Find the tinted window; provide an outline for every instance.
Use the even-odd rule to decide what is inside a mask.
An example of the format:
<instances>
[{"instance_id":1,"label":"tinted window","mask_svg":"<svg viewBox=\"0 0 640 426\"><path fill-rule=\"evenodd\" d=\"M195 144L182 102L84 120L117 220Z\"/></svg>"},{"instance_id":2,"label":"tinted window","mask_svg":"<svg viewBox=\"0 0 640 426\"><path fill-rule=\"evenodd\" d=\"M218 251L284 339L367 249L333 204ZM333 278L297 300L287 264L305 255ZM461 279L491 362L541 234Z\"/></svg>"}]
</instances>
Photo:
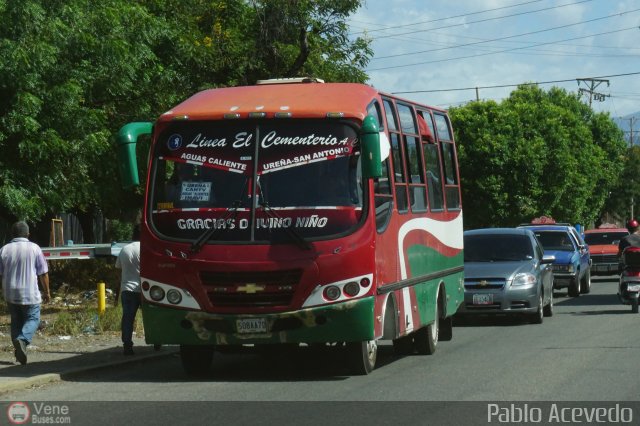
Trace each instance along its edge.
<instances>
[{"instance_id":1,"label":"tinted window","mask_svg":"<svg viewBox=\"0 0 640 426\"><path fill-rule=\"evenodd\" d=\"M417 134L418 132L413 111L409 106L402 104L397 104L398 111L400 119L401 127L403 133L408 133Z\"/></svg>"},{"instance_id":2,"label":"tinted window","mask_svg":"<svg viewBox=\"0 0 640 426\"><path fill-rule=\"evenodd\" d=\"M535 231L535 234L545 250L572 251L576 250L575 244L573 239L567 232L563 231Z\"/></svg>"},{"instance_id":3,"label":"tinted window","mask_svg":"<svg viewBox=\"0 0 640 426\"><path fill-rule=\"evenodd\" d=\"M464 262L486 262L509 261L524 261L532 259L534 255L533 249L530 238L525 235L503 234L477 234L475 235L464 235Z\"/></svg>"},{"instance_id":4,"label":"tinted window","mask_svg":"<svg viewBox=\"0 0 640 426\"><path fill-rule=\"evenodd\" d=\"M428 198L431 211L443 210L444 206L444 201L440 167L440 162L437 145L433 144L423 144L424 157L426 162L427 184Z\"/></svg>"},{"instance_id":5,"label":"tinted window","mask_svg":"<svg viewBox=\"0 0 640 426\"><path fill-rule=\"evenodd\" d=\"M442 140L451 141L452 139L450 130L448 125L448 121L444 115L438 114L434 114L437 130L438 139Z\"/></svg>"},{"instance_id":6,"label":"tinted window","mask_svg":"<svg viewBox=\"0 0 640 426\"><path fill-rule=\"evenodd\" d=\"M605 232L601 233L589 233L585 234L585 242L590 245L605 245L612 244L617 245L620 240L629 234L626 232Z\"/></svg>"},{"instance_id":7,"label":"tinted window","mask_svg":"<svg viewBox=\"0 0 640 426\"><path fill-rule=\"evenodd\" d=\"M390 130L396 130L398 129L395 111L392 104L389 101L385 100L384 102L384 106L386 118L387 128Z\"/></svg>"},{"instance_id":8,"label":"tinted window","mask_svg":"<svg viewBox=\"0 0 640 426\"><path fill-rule=\"evenodd\" d=\"M384 128L382 120L381 113L379 105L377 101L373 101L368 107L367 110L367 114L375 118L377 122L379 129L379 130L383 130Z\"/></svg>"},{"instance_id":9,"label":"tinted window","mask_svg":"<svg viewBox=\"0 0 640 426\"><path fill-rule=\"evenodd\" d=\"M405 136L405 150L407 158L409 172L410 184L411 184L409 190L411 210L415 212L423 212L427 210L426 191L424 184L424 174L421 157L421 144L418 137L409 136Z\"/></svg>"}]
</instances>

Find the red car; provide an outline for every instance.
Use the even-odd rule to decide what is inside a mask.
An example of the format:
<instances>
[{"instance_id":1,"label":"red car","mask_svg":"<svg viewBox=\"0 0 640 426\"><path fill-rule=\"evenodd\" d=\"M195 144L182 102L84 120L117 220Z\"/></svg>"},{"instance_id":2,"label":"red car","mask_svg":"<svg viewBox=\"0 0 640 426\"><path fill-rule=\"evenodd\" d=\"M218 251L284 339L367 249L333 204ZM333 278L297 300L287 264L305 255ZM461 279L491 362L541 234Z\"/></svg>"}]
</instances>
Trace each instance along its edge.
<instances>
[{"instance_id":1,"label":"red car","mask_svg":"<svg viewBox=\"0 0 640 426\"><path fill-rule=\"evenodd\" d=\"M598 228L585 231L584 240L589 246L592 262L591 275L607 275L618 274L620 271L620 265L618 255L618 242L629 233L627 229L605 224Z\"/></svg>"}]
</instances>

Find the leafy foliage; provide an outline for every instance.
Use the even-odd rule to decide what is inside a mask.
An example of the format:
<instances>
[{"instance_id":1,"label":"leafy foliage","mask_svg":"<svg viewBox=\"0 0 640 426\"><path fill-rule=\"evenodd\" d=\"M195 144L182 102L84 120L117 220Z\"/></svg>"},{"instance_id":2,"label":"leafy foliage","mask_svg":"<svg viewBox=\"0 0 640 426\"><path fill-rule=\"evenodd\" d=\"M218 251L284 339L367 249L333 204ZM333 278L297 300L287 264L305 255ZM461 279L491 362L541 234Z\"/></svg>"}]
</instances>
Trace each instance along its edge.
<instances>
[{"instance_id":1,"label":"leafy foliage","mask_svg":"<svg viewBox=\"0 0 640 426\"><path fill-rule=\"evenodd\" d=\"M624 224L632 215L637 218L639 214L639 210L637 204L640 199L640 158L640 146L632 146L626 151L626 155L620 157L619 162L622 165L620 178L612 188L611 186L605 205L604 211L608 214L613 215L613 220L610 216L608 219L604 218L601 220L610 222L616 220Z\"/></svg>"},{"instance_id":2,"label":"leafy foliage","mask_svg":"<svg viewBox=\"0 0 640 426\"><path fill-rule=\"evenodd\" d=\"M462 107L450 109L450 113L457 136L465 212L465 227L472 228L491 226L513 226L541 215L551 216L560 221L588 224L594 222L600 215L611 188L617 180L620 169L620 158L625 149L622 134L607 114L595 113L575 95L555 87L546 92L534 85L522 85L502 102L474 102Z\"/></svg>"},{"instance_id":3,"label":"leafy foliage","mask_svg":"<svg viewBox=\"0 0 640 426\"><path fill-rule=\"evenodd\" d=\"M131 121L149 121L198 90L213 87L253 84L257 79L302 74L322 77L332 81L365 82L363 69L372 54L367 39L347 39L346 18L359 7L360 1L336 0L107 0L96 2L85 0L25 0L0 3L0 133L0 219L10 223L18 218L34 222L46 216L65 211L89 215L100 209L106 217L133 221L142 203L142 193L121 191L117 174L113 137L122 125ZM139 159L146 160L145 146L141 146ZM146 176L146 165L140 163L141 176Z\"/></svg>"}]
</instances>

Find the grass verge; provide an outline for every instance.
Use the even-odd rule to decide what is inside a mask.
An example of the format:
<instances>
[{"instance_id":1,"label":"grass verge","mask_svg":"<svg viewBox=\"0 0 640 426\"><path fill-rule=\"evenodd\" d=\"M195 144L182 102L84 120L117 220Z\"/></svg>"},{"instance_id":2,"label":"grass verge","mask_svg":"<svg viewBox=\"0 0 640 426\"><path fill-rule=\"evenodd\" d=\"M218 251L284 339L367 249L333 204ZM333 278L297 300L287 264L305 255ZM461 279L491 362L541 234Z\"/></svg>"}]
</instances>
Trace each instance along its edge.
<instances>
[{"instance_id":1,"label":"grass verge","mask_svg":"<svg viewBox=\"0 0 640 426\"><path fill-rule=\"evenodd\" d=\"M97 309L92 307L82 307L75 309L68 309L60 310L52 315L50 321L42 330L45 334L58 335L75 335L85 333L92 333L99 334L111 332L119 332L121 327L122 308L119 304L117 307L108 307L103 314L98 314ZM134 326L134 331L139 335L143 335L143 328L141 316L141 312L138 312Z\"/></svg>"}]
</instances>

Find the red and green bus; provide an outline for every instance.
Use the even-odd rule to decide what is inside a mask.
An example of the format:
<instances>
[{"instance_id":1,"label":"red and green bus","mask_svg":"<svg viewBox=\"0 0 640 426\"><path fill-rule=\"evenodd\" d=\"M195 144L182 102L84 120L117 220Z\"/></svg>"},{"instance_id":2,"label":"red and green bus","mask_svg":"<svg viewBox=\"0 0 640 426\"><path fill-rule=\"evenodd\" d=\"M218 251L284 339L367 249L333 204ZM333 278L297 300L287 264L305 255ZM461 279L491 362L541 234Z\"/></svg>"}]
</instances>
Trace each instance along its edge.
<instances>
[{"instance_id":1,"label":"red and green bus","mask_svg":"<svg viewBox=\"0 0 640 426\"><path fill-rule=\"evenodd\" d=\"M306 344L312 348L330 346L341 351L353 374L367 374L375 368L379 339L391 340L397 353L433 354L439 341L452 339L452 319L463 299L463 225L457 158L452 129L446 111L399 98L363 84L325 83L315 78L263 80L256 85L205 90L191 97L159 117L155 123L135 122L123 126L117 138L124 187L139 185L135 143L142 134L152 136L141 231L141 275L145 340L150 344L179 345L183 367L190 374L201 374L209 368L215 350L251 346L270 349Z\"/></svg>"}]
</instances>

